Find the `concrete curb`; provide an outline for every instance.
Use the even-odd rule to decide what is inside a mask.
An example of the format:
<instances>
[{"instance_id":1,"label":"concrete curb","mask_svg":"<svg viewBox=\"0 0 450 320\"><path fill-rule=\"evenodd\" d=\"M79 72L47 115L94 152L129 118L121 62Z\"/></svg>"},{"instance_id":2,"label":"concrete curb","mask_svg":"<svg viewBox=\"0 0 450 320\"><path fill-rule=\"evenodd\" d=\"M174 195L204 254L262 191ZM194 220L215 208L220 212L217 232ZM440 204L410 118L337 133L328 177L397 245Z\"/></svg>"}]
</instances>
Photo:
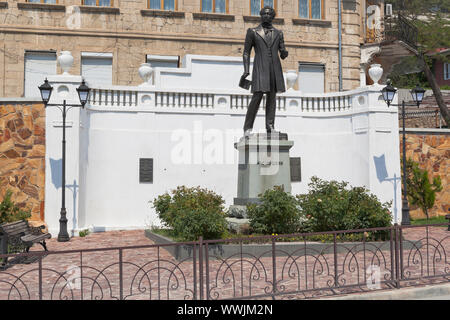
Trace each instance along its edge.
<instances>
[{"instance_id":1,"label":"concrete curb","mask_svg":"<svg viewBox=\"0 0 450 320\"><path fill-rule=\"evenodd\" d=\"M445 298L447 300L450 295L450 283L439 285L430 285L423 287L407 288L395 290L384 291L380 291L372 293L352 294L351 295L328 298L322 298L319 300L418 300L434 298L434 299Z\"/></svg>"}]
</instances>

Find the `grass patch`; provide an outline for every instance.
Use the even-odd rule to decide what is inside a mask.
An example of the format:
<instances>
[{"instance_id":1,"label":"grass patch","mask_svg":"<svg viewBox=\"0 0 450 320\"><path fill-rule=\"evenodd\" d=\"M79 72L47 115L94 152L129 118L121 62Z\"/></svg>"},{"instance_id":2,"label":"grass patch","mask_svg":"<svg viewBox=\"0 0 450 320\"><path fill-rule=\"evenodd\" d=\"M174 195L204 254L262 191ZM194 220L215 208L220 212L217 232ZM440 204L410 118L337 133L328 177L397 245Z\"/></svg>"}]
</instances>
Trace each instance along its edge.
<instances>
[{"instance_id":1,"label":"grass patch","mask_svg":"<svg viewBox=\"0 0 450 320\"><path fill-rule=\"evenodd\" d=\"M266 243L271 243L271 238L261 239L252 239L263 236L266 237L269 235L257 234L244 235L229 232L221 239L248 239L248 241L243 241L244 244L259 243L257 244ZM175 242L187 242L181 238L176 236L174 231L170 229L164 228L153 227L149 230L154 233L171 239ZM348 234L338 234L336 238L337 242L362 242L364 238L363 233L350 233ZM388 231L379 231L377 232L366 232L365 241L369 242L372 241L386 241L388 238ZM310 242L333 243L334 239L333 234L325 234L321 235L306 236L306 242ZM304 237L280 237L275 241L280 242L303 242L305 239ZM277 236L279 234L271 234Z\"/></svg>"},{"instance_id":2,"label":"grass patch","mask_svg":"<svg viewBox=\"0 0 450 320\"><path fill-rule=\"evenodd\" d=\"M175 235L175 232L171 229L161 228L155 227L153 227L149 230L152 232L161 236L169 238L176 242L183 242L183 240Z\"/></svg>"},{"instance_id":3,"label":"grass patch","mask_svg":"<svg viewBox=\"0 0 450 320\"><path fill-rule=\"evenodd\" d=\"M414 225L420 225L435 224L444 223L448 223L448 220L444 218L446 217L444 216L440 216L436 217L433 217L429 219L411 219L411 224ZM444 226L442 227L446 227L448 226Z\"/></svg>"}]
</instances>

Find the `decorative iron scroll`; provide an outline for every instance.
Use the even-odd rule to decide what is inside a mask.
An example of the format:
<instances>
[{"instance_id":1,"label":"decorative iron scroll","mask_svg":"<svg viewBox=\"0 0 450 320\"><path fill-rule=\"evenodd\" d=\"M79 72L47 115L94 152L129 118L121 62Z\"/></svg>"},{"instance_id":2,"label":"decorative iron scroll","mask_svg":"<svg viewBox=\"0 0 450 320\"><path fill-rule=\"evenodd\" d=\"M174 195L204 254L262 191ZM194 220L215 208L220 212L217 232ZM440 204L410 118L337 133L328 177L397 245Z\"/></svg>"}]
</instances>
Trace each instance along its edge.
<instances>
[{"instance_id":1,"label":"decorative iron scroll","mask_svg":"<svg viewBox=\"0 0 450 320\"><path fill-rule=\"evenodd\" d=\"M215 240L157 245L49 252L35 252L8 255L10 261L17 257L24 257L35 262L29 264L13 263L0 272L0 300L126 300L137 299L143 300L230 299L253 299L265 297L285 299L298 299L390 288L450 281L450 234L447 230L449 223L436 225L418 226L396 226L385 228L338 231L321 233L267 236L222 240ZM176 260L170 253L186 246L193 248L189 258ZM313 241L315 237L322 237L323 241ZM352 243L344 239L353 239Z\"/></svg>"}]
</instances>

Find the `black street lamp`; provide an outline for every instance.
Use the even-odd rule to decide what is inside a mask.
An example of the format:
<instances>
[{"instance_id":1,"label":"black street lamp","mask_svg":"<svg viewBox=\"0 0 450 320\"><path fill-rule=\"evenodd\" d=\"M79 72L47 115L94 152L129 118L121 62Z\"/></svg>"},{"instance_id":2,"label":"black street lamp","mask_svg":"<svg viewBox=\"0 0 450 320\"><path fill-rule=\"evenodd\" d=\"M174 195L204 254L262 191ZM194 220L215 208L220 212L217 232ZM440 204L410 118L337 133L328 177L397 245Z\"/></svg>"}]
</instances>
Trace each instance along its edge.
<instances>
[{"instance_id":1,"label":"black street lamp","mask_svg":"<svg viewBox=\"0 0 450 320\"><path fill-rule=\"evenodd\" d=\"M403 147L402 145L403 153L402 157L403 167L403 186L402 209L402 220L401 225L410 225L409 205L407 198L407 179L406 156L406 143L405 120L405 109L406 103L403 99L401 105L395 104L391 104L394 98L397 91L388 80L388 85L381 91L383 96L384 100L388 106L402 106L402 118L403 140ZM411 94L415 103L413 104L408 104L408 106L415 106L419 107L423 100L424 96L425 90L417 85L415 88L411 90Z\"/></svg>"},{"instance_id":2,"label":"black street lamp","mask_svg":"<svg viewBox=\"0 0 450 320\"><path fill-rule=\"evenodd\" d=\"M66 242L70 240L69 235L67 231L67 212L65 206L65 187L66 183L65 179L66 163L66 141L65 137L66 127L66 119L67 111L74 107L84 107L89 97L90 88L86 86L84 80L83 80L81 84L77 89L80 101L81 104L66 104L66 100L63 100L62 109L59 104L48 104L52 93L53 87L49 84L46 78L45 81L39 88L45 107L54 106L61 110L63 118L63 126L62 149L62 202L60 214L60 228L57 240L60 242Z\"/></svg>"}]
</instances>

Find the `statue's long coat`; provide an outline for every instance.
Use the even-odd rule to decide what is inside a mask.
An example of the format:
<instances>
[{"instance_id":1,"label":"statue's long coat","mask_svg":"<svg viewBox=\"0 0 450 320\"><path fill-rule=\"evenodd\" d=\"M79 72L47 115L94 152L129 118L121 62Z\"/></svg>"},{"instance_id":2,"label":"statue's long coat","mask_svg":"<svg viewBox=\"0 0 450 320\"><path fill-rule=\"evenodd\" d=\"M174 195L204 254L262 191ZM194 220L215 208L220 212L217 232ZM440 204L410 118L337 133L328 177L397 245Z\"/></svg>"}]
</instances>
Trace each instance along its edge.
<instances>
[{"instance_id":1,"label":"statue's long coat","mask_svg":"<svg viewBox=\"0 0 450 320\"><path fill-rule=\"evenodd\" d=\"M273 64L273 69L275 77L276 89L277 92L285 92L285 84L280 59L278 55L279 51L283 59L288 55L285 47L283 34L281 31L274 28L272 34L272 41L266 42L264 30L261 24L257 28L248 28L246 36L243 56L245 73L249 71L251 49L255 48L255 56L253 65L252 80L252 85L251 92L270 92L270 75L271 69L270 64Z\"/></svg>"}]
</instances>

